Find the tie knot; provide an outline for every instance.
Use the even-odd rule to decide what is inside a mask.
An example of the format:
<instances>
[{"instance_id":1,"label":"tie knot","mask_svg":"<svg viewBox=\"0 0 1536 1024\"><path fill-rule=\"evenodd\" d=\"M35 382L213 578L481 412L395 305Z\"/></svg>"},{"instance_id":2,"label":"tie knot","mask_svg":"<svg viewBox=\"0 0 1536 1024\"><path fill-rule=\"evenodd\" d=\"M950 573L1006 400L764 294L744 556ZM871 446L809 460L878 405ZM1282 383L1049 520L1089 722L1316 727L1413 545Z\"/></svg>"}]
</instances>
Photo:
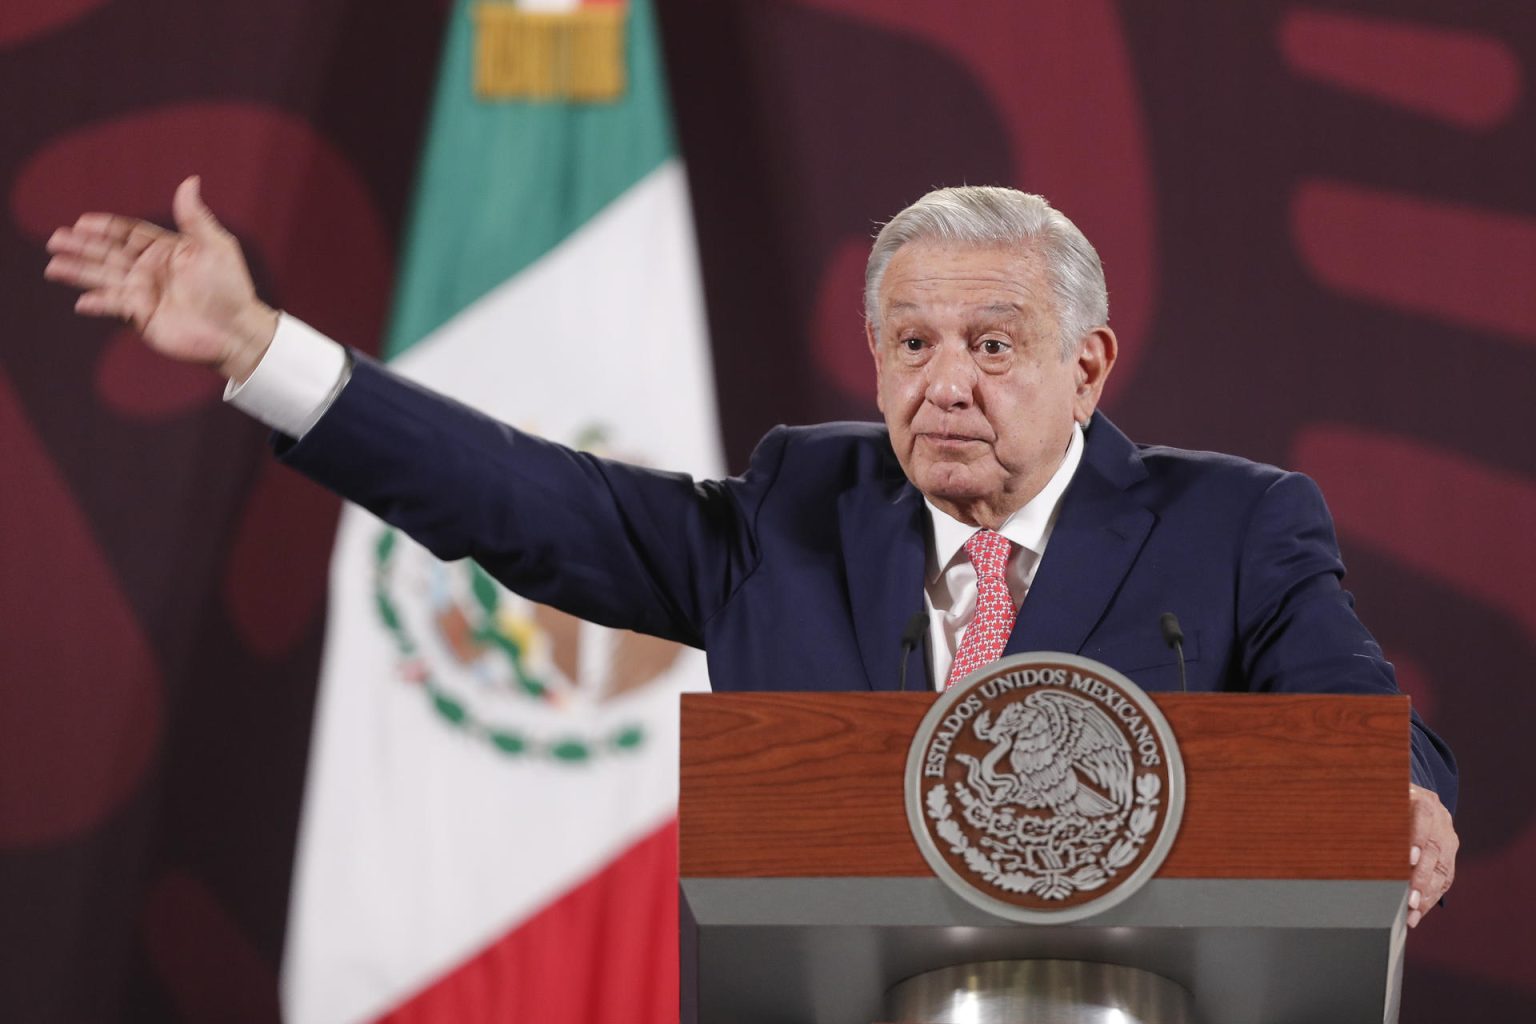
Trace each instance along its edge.
<instances>
[{"instance_id":1,"label":"tie knot","mask_svg":"<svg viewBox=\"0 0 1536 1024\"><path fill-rule=\"evenodd\" d=\"M1009 540L997 532L987 529L982 529L973 534L966 542L964 546L979 578L1000 578L1004 576L1012 545Z\"/></svg>"}]
</instances>

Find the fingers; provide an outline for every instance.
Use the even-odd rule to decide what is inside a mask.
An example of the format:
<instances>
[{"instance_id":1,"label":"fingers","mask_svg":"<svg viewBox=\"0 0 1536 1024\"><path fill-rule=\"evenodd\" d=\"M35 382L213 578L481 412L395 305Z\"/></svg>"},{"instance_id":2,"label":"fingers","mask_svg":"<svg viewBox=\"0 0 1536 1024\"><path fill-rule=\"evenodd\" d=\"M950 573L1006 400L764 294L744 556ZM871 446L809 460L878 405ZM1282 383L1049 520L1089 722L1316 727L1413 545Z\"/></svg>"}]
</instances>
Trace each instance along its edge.
<instances>
[{"instance_id":1,"label":"fingers","mask_svg":"<svg viewBox=\"0 0 1536 1024\"><path fill-rule=\"evenodd\" d=\"M178 228L195 239L201 241L212 241L220 237L224 232L222 227L210 209L203 203L200 193L200 178L192 175L179 185L174 195L172 211Z\"/></svg>"},{"instance_id":2,"label":"fingers","mask_svg":"<svg viewBox=\"0 0 1536 1024\"><path fill-rule=\"evenodd\" d=\"M127 275L127 267L120 261L100 261L56 254L45 267L44 274L46 279L84 289L95 289L119 285Z\"/></svg>"},{"instance_id":3,"label":"fingers","mask_svg":"<svg viewBox=\"0 0 1536 1024\"><path fill-rule=\"evenodd\" d=\"M60 230L82 236L98 238L140 251L154 240L173 233L150 223L136 218L104 213L87 213L80 216L72 227Z\"/></svg>"},{"instance_id":4,"label":"fingers","mask_svg":"<svg viewBox=\"0 0 1536 1024\"><path fill-rule=\"evenodd\" d=\"M78 232L70 228L60 228L47 240L46 249L50 254L73 256L89 261L119 265L125 268L131 261L122 245L96 234Z\"/></svg>"},{"instance_id":5,"label":"fingers","mask_svg":"<svg viewBox=\"0 0 1536 1024\"><path fill-rule=\"evenodd\" d=\"M149 310L143 293L132 293L121 287L112 287L85 292L78 297L75 304L75 311L80 315L116 319L137 327L147 322Z\"/></svg>"},{"instance_id":6,"label":"fingers","mask_svg":"<svg viewBox=\"0 0 1536 1024\"><path fill-rule=\"evenodd\" d=\"M59 228L48 239L46 249L53 257L45 271L46 278L86 289L101 289L118 286L140 256L157 242L176 239L178 235L143 220L107 213L92 212L81 215L72 226ZM224 231L199 197L199 179L192 177L181 183L173 201L173 207L179 224L193 237L211 238Z\"/></svg>"},{"instance_id":7,"label":"fingers","mask_svg":"<svg viewBox=\"0 0 1536 1024\"><path fill-rule=\"evenodd\" d=\"M57 229L47 241L46 250L54 257L45 269L44 278L91 289L114 283L130 270L134 262L149 246L162 239L173 239L177 236L144 222L89 213L73 227ZM93 226L79 227L88 218L105 218Z\"/></svg>"},{"instance_id":8,"label":"fingers","mask_svg":"<svg viewBox=\"0 0 1536 1024\"><path fill-rule=\"evenodd\" d=\"M84 292L76 299L75 310L80 315L108 318L119 320L142 332L154 313L155 301L153 292L146 288L129 284L124 284Z\"/></svg>"},{"instance_id":9,"label":"fingers","mask_svg":"<svg viewBox=\"0 0 1536 1024\"><path fill-rule=\"evenodd\" d=\"M137 257L154 242L147 242L140 248L137 240L133 250L93 235L82 235L60 228L48 241L48 251L54 254L43 272L46 279L83 288L98 288L119 283L131 271ZM166 238L175 238L167 233Z\"/></svg>"},{"instance_id":10,"label":"fingers","mask_svg":"<svg viewBox=\"0 0 1536 1024\"><path fill-rule=\"evenodd\" d=\"M108 274L106 282L87 291L76 299L75 311L82 315L120 319L143 332L153 316L159 302L161 278L175 248L174 235L168 235L149 247L127 274ZM56 256L54 262L67 258Z\"/></svg>"},{"instance_id":11,"label":"fingers","mask_svg":"<svg viewBox=\"0 0 1536 1024\"><path fill-rule=\"evenodd\" d=\"M1456 853L1460 846L1450 815L1432 791L1410 785L1411 843L1409 860L1411 867L1408 925L1415 928L1454 883Z\"/></svg>"},{"instance_id":12,"label":"fingers","mask_svg":"<svg viewBox=\"0 0 1536 1024\"><path fill-rule=\"evenodd\" d=\"M46 249L52 256L44 271L45 279L83 289L98 290L121 285L142 254L158 242L172 245L180 236L143 221L103 214L85 214L71 227L58 228L48 239Z\"/></svg>"},{"instance_id":13,"label":"fingers","mask_svg":"<svg viewBox=\"0 0 1536 1024\"><path fill-rule=\"evenodd\" d=\"M1410 880L1410 926L1416 926L1417 922L1434 907L1453 884L1456 841L1453 834L1449 842L1443 838L1427 838L1413 848L1421 852Z\"/></svg>"},{"instance_id":14,"label":"fingers","mask_svg":"<svg viewBox=\"0 0 1536 1024\"><path fill-rule=\"evenodd\" d=\"M1430 883L1433 878L1433 871L1439 855L1438 846L1427 848L1416 844L1410 850L1410 862L1415 868L1410 878L1410 890L1408 902L1409 912L1407 922L1410 927L1416 927L1422 918L1433 906L1438 896L1431 898Z\"/></svg>"}]
</instances>

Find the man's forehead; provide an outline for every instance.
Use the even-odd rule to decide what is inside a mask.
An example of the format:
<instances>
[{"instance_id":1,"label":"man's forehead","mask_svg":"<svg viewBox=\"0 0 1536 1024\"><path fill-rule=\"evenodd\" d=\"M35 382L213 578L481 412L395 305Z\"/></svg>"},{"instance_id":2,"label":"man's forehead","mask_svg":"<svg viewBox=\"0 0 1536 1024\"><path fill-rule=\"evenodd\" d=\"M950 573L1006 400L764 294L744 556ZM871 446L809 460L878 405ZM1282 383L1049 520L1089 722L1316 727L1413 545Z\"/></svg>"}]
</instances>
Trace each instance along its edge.
<instances>
[{"instance_id":1,"label":"man's forehead","mask_svg":"<svg viewBox=\"0 0 1536 1024\"><path fill-rule=\"evenodd\" d=\"M964 304L966 311L984 317L1010 317L1026 315L1036 311L1035 304L1015 301L996 300ZM923 313L933 309L933 304L900 299L895 299L885 304L884 311L887 316L903 316Z\"/></svg>"},{"instance_id":2,"label":"man's forehead","mask_svg":"<svg viewBox=\"0 0 1536 1024\"><path fill-rule=\"evenodd\" d=\"M1003 319L1052 315L1055 300L1046 282L1040 255L1033 246L986 246L920 241L906 244L895 253L882 280L880 290L880 313L882 320L944 313L972 318Z\"/></svg>"},{"instance_id":3,"label":"man's forehead","mask_svg":"<svg viewBox=\"0 0 1536 1024\"><path fill-rule=\"evenodd\" d=\"M1045 287L1044 263L1035 246L998 246L926 241L915 241L902 246L892 257L882 278L881 289L893 301L920 302L923 291L964 289L975 294L977 301L994 304L1027 302Z\"/></svg>"}]
</instances>

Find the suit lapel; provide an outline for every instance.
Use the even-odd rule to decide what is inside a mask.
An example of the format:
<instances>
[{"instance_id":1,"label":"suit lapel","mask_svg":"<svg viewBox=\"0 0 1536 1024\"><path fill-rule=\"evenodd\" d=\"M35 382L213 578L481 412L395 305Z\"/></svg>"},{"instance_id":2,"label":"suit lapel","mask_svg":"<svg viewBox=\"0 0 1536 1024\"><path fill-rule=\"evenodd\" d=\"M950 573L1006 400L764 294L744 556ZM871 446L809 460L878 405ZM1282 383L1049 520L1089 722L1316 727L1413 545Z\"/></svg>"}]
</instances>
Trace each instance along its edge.
<instances>
[{"instance_id":1,"label":"suit lapel","mask_svg":"<svg viewBox=\"0 0 1536 1024\"><path fill-rule=\"evenodd\" d=\"M893 690L898 687L903 628L915 613L924 611L923 583L926 543L924 508L920 493L903 479L884 488L861 487L845 492L839 500L840 529L853 624L868 685L874 690ZM923 654L927 645L919 645L908 662L907 688L920 691L928 686Z\"/></svg>"},{"instance_id":2,"label":"suit lapel","mask_svg":"<svg viewBox=\"0 0 1536 1024\"><path fill-rule=\"evenodd\" d=\"M1135 447L1103 415L1096 415L1091 426L1083 461L1065 495L1043 559L1024 602L1004 654L1048 649L1077 654L1102 617L1145 542L1157 517L1132 497L1126 489L1146 475Z\"/></svg>"}]
</instances>

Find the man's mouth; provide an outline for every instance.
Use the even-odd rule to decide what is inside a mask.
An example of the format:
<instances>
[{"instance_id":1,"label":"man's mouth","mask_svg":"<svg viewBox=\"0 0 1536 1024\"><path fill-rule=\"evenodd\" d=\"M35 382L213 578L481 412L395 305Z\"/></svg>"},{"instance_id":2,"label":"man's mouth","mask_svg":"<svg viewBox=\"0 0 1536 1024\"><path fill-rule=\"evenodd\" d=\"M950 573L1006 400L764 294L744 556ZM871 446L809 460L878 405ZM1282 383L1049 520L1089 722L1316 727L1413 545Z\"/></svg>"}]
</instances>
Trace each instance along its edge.
<instances>
[{"instance_id":1,"label":"man's mouth","mask_svg":"<svg viewBox=\"0 0 1536 1024\"><path fill-rule=\"evenodd\" d=\"M957 448L971 445L988 443L983 439L972 435L962 434L930 432L924 432L917 435L919 440L941 448Z\"/></svg>"}]
</instances>

